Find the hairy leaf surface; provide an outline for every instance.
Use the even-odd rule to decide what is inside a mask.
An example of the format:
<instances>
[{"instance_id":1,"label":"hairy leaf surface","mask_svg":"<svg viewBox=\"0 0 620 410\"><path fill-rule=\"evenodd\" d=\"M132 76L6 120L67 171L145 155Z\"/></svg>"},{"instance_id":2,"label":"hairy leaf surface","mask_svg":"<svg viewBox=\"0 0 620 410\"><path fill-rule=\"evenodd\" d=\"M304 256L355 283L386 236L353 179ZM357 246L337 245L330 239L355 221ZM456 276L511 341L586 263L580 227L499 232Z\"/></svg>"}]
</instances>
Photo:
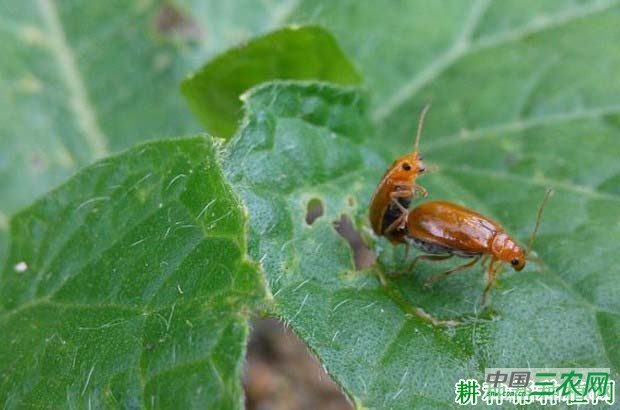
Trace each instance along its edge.
<instances>
[{"instance_id":1,"label":"hairy leaf surface","mask_svg":"<svg viewBox=\"0 0 620 410\"><path fill-rule=\"evenodd\" d=\"M547 209L535 248L536 257L523 272L504 271L492 292L490 307L482 309L480 296L485 283L480 266L455 275L425 291L423 281L457 263L420 263L415 271L389 281L385 289L376 277L376 272L405 269L402 249L395 250L386 240L372 240L380 254L379 264L368 270L356 272L348 243L334 230L334 223L347 214L370 239L367 217L368 199L387 164L372 148L376 143L368 123L365 99L357 90L318 84L276 83L258 87L247 95L245 126L231 143L226 165L227 174L244 199L250 212L249 250L253 259L261 261L273 293L274 313L291 325L325 364L326 368L360 406L374 408L442 408L454 401L454 384L461 378L483 378L484 367L618 367L618 357L613 348L617 341L620 310L617 287L618 271L613 267L615 240L620 234L619 226L608 222L620 218L617 196L567 182L553 184L556 190ZM508 171L462 170L451 165L459 154L487 164L498 163L498 145L516 138L530 142L519 146L523 156L553 151L564 136L542 135L543 129L523 135L488 138L476 141L477 151L463 148L456 141L426 157L442 166L440 172L419 179L435 199L447 199L465 204L502 223L513 237L525 247L547 180L537 177L537 163L531 161L524 170L533 173L527 178ZM588 129L598 137L581 141L593 150L602 142L613 143L613 130L604 127ZM439 319L462 322L454 327L432 326L415 314L418 307ZM305 222L308 202L319 199L325 211L311 226ZM574 159L582 152L575 144L572 153ZM547 151L539 149L541 143L550 145ZM560 151L567 157L571 151L567 147Z\"/></svg>"},{"instance_id":2,"label":"hairy leaf surface","mask_svg":"<svg viewBox=\"0 0 620 410\"><path fill-rule=\"evenodd\" d=\"M156 408L241 408L240 368L248 332L247 318L262 296L262 281L245 257L244 212L222 176L213 142L205 137L150 143L94 164L11 219L11 253L0 278L0 399L6 408L139 407Z\"/></svg>"}]
</instances>

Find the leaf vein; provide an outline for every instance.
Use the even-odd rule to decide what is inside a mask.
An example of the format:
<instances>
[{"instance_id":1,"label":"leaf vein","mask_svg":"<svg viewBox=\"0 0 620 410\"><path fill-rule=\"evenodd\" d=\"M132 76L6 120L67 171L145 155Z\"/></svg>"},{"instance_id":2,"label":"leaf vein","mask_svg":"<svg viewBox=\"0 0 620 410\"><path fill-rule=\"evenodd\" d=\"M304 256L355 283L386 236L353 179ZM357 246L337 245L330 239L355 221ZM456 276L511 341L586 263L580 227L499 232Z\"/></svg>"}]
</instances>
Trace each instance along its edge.
<instances>
[{"instance_id":1,"label":"leaf vein","mask_svg":"<svg viewBox=\"0 0 620 410\"><path fill-rule=\"evenodd\" d=\"M93 159L98 159L108 154L107 139L101 130L97 120L95 110L88 96L84 82L66 38L58 14L54 0L39 0L37 4L48 29L50 49L55 56L70 95L69 104L76 117L77 124L81 131L89 147Z\"/></svg>"},{"instance_id":2,"label":"leaf vein","mask_svg":"<svg viewBox=\"0 0 620 410\"><path fill-rule=\"evenodd\" d=\"M491 170L467 166L453 166L446 164L438 164L441 168L461 173L465 173L482 176L487 176L491 175L498 178L510 180L522 184L540 186L550 186L554 188L558 188L592 198L613 201L620 201L620 196L615 194L598 191L587 186L565 181L561 181L541 176L529 176L495 170Z\"/></svg>"},{"instance_id":3,"label":"leaf vein","mask_svg":"<svg viewBox=\"0 0 620 410\"><path fill-rule=\"evenodd\" d=\"M608 115L620 114L620 105L615 104L606 106L583 110L577 110L570 112L562 112L524 119L518 119L465 131L441 137L425 145L424 151L427 153L435 151L447 146L464 142L474 141L486 138L491 134L521 131L549 125L586 119L598 119Z\"/></svg>"}]
</instances>

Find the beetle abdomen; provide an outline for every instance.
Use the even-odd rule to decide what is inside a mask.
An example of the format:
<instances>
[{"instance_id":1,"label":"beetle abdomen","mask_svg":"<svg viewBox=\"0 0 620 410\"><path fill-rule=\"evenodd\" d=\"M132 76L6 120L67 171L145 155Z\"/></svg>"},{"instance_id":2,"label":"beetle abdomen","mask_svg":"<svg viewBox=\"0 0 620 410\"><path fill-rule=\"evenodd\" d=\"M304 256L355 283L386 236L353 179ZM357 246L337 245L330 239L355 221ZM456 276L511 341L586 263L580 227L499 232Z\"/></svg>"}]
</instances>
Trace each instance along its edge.
<instances>
[{"instance_id":1,"label":"beetle abdomen","mask_svg":"<svg viewBox=\"0 0 620 410\"><path fill-rule=\"evenodd\" d=\"M467 252L431 242L422 240L410 236L406 237L406 241L413 246L429 254L452 254L459 257L464 258L470 258L481 255L480 253L472 252Z\"/></svg>"},{"instance_id":2,"label":"beetle abdomen","mask_svg":"<svg viewBox=\"0 0 620 410\"><path fill-rule=\"evenodd\" d=\"M425 241L409 236L405 238L407 242L418 249L422 250L424 252L431 254L452 254L454 249L447 247L434 243Z\"/></svg>"}]
</instances>

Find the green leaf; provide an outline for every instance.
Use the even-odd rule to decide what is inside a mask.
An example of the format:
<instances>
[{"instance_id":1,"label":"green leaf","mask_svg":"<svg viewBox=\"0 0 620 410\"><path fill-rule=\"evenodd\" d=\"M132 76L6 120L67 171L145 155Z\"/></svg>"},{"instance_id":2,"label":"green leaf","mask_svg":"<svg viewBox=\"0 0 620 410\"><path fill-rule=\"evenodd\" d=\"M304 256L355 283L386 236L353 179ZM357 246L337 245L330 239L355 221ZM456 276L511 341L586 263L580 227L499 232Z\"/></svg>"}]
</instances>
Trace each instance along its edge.
<instances>
[{"instance_id":1,"label":"green leaf","mask_svg":"<svg viewBox=\"0 0 620 410\"><path fill-rule=\"evenodd\" d=\"M78 169L108 154L149 139L200 131L200 126L192 117L178 93L178 84L182 77L199 66L205 58L279 24L290 9L288 1L273 9L249 0L209 1L184 0L178 6L164 0L127 2L118 0L96 3L86 1L37 0L33 1L6 0L0 3L0 159L0 261L4 262L6 233L9 216L70 176Z\"/></svg>"},{"instance_id":2,"label":"green leaf","mask_svg":"<svg viewBox=\"0 0 620 410\"><path fill-rule=\"evenodd\" d=\"M83 408L88 407L241 408L240 368L248 332L247 318L262 296L262 283L254 266L245 260L244 211L222 176L213 142L206 137L158 142L140 146L118 156L101 160L11 219L11 253L0 279L0 399L7 408Z\"/></svg>"},{"instance_id":3,"label":"green leaf","mask_svg":"<svg viewBox=\"0 0 620 410\"><path fill-rule=\"evenodd\" d=\"M274 312L290 322L360 407L394 408L447 407L453 403L455 381L464 377L480 377L484 366L584 366L611 367L617 381L620 358L615 348L620 337L618 277L615 258L619 228L620 180L618 130L619 53L615 44L620 33L618 0L534 2L483 1L411 2L379 8L369 1L299 2L289 21L320 24L331 30L363 74L370 98L368 105L356 90L316 85L276 84L248 94L248 121L232 146L227 171L250 209L250 254L262 263L272 288ZM365 236L367 203L376 183L393 157L409 149L420 108L432 101L421 148L428 161L440 164L441 171L420 180L433 197L462 202L500 221L521 244L527 241L544 186L553 185L557 192L549 204L535 248L539 261L520 273L504 272L491 295L491 309L481 312L478 301L483 284L480 268L457 274L426 292L420 288L425 278L451 264L421 264L414 273L389 281L388 292L379 286L372 272L354 272L349 247L333 232L332 221L348 213ZM70 147L84 136L75 131L78 117L68 117L67 87L53 68L59 54L25 51L14 39L36 40L42 14L33 14L29 3L10 3L8 15L2 7L1 49L10 57L0 63L2 82L0 128L2 137L0 197L9 213L52 185L76 168L67 167L59 177L50 166L29 179L19 170L37 170L40 163L33 146L49 156L58 143L36 129L61 129L53 135ZM75 60L100 126L128 131L112 136L130 144L136 134L129 118L146 119L137 126L161 136L187 116L171 87L151 94L164 80L158 77L153 87L141 87L137 105L103 101L117 109L101 109L96 95L121 94L141 80L151 60L127 57L126 50L145 49L131 40L150 32L149 19L138 18L139 24L124 24L128 6L57 3L69 49L84 50ZM22 97L13 88L37 89L37 83L23 73L26 67L49 76L58 93L47 92L42 99ZM403 250L394 251L384 240L374 244L381 254L377 270L402 268ZM431 327L411 314L415 305L441 318L461 319L467 324L453 328ZM315 198L321 198L326 212L310 226L305 223L306 204ZM103 40L80 49L81 39L96 37L83 28L101 27ZM175 51L170 78L188 70ZM72 17L108 9L114 20L102 14L85 22ZM59 367L49 361L37 361L42 376ZM135 74L126 78L108 66L111 60ZM165 108L170 100L170 110L142 116L154 104ZM115 51L110 59L95 58L99 48ZM79 393L92 367L83 365ZM6 269L21 269L20 260L14 258ZM109 40L121 28L125 42ZM127 386L126 379L119 375L112 386ZM240 22L247 19L249 9L239 9ZM172 44L188 51L187 40ZM87 388L98 377L94 367ZM194 16L201 23L210 17L198 14ZM186 10L202 9L190 2ZM67 396L61 387L53 393ZM277 13L284 21L288 12Z\"/></svg>"},{"instance_id":4,"label":"green leaf","mask_svg":"<svg viewBox=\"0 0 620 410\"><path fill-rule=\"evenodd\" d=\"M377 8L373 3L352 1L330 2L301 1L288 21L322 25L331 31L365 77L365 85L371 96L369 113L378 131L363 145L384 158L384 165L362 183L373 187L389 162L410 148L420 110L429 102L433 104L426 122L421 148L427 161L440 165L440 171L419 181L430 191L430 199L450 199L472 207L499 221L523 245L532 231L536 208L547 184L557 189L547 209L535 248L543 267L532 264L522 273L503 272L498 288L492 292L493 321L478 320L473 327L455 330L466 335L446 348L435 330L434 337L389 312L380 298L376 304L385 310L380 319L351 324L357 313L339 305L336 325L323 333L316 330L327 315L307 324L300 319L304 312L321 312L327 301L311 298L316 286L305 293L310 295L299 315L288 312L297 332L309 341L332 374L364 406L411 408L411 402L442 399L435 407L450 405L455 380L481 374L458 368L470 365L480 370L487 366L610 366L617 379L620 358L615 347L620 339L620 290L615 285L620 277L615 261L620 215L620 145L617 133L620 122L620 71L611 69L620 64L620 54L614 45L620 34L620 2L612 0L538 2L515 0L497 2L484 1L400 2L398 6ZM481 268L458 274L426 292L420 288L425 278L452 265L447 263L419 265L419 271L390 282L414 306L420 306L441 318L451 318L480 311ZM402 253L391 254L391 245L380 242L381 260L392 269L399 268ZM363 208L358 211L358 228L367 227ZM328 348L332 340L341 341L339 353ZM361 340L380 347L356 349ZM358 302L364 296L355 294L350 299ZM348 193L353 183L342 183ZM359 201L366 205L370 193Z\"/></svg>"},{"instance_id":5,"label":"green leaf","mask_svg":"<svg viewBox=\"0 0 620 410\"><path fill-rule=\"evenodd\" d=\"M300 80L315 79L348 85L360 83L360 78L355 69L344 55L331 35L320 27L292 27L282 29L256 39L243 46L229 51L212 61L195 74L186 79L182 85L182 91L192 110L210 131L221 137L229 137L234 134L241 116L241 102L238 96L253 86L272 79L293 79Z\"/></svg>"},{"instance_id":6,"label":"green leaf","mask_svg":"<svg viewBox=\"0 0 620 410\"><path fill-rule=\"evenodd\" d=\"M463 203L501 222L519 243L526 244L546 184L553 182L556 192L546 210L535 250L540 262L532 261L523 272L504 271L491 294L491 307L482 311L479 300L485 283L480 267L456 275L424 291L423 280L454 265L423 263L413 272L389 281L387 290L378 282L376 271L405 269L403 249L395 250L385 239L374 244L380 252L380 264L368 271L355 271L350 248L332 224L347 214L368 237L367 207L370 196L388 162L377 153L364 97L357 90L327 85L278 82L254 89L245 96L246 119L238 135L230 142L224 170L249 208L249 252L253 259L260 260L273 294L273 313L287 322L318 356L332 376L362 408L445 408L454 403L454 384L461 378L483 378L484 367L587 367L611 367L616 378L620 359L612 347L617 343L620 318L618 291L612 284L618 280L618 269L613 269L615 240L620 234L618 225L609 223L620 219L619 197L584 186L536 175L539 162L518 158L549 158L548 169L554 169L554 152L575 163L585 151L599 153L605 158L605 148L620 153L613 129L604 123L588 129L574 125L574 135L595 134L572 145L560 145L559 134L549 134L547 126L501 137L496 134L462 144L458 139L425 157L438 162L443 169L420 180L435 200L441 198ZM518 151L515 159L527 178L509 170L498 172L449 165L453 158L471 157L468 164L504 165L501 147ZM458 327L432 326L415 314L418 307L437 318L463 322ZM321 201L324 213L311 226L305 221L308 203ZM429 124L441 121L436 115L430 115Z\"/></svg>"},{"instance_id":7,"label":"green leaf","mask_svg":"<svg viewBox=\"0 0 620 410\"><path fill-rule=\"evenodd\" d=\"M426 103L432 103L430 115L441 120L431 121L425 126L429 144L449 136L456 138L479 134L492 135L539 125L571 127L571 122L599 123L602 118L614 117L619 113L620 73L609 68L620 64L620 52L612 45L620 33L618 0L566 0L547 2L512 0L500 1L479 0L467 2L457 1L437 2L417 1L401 2L398 6L377 8L374 4L351 0L336 2L301 1L288 19L293 24L319 24L330 30L361 72L371 96L371 115L381 136L377 148L387 151L390 157L401 154L404 147L409 146L417 123L416 117ZM617 165L604 169L603 162L592 172L602 180L580 180L580 184L597 185L618 172Z\"/></svg>"}]
</instances>

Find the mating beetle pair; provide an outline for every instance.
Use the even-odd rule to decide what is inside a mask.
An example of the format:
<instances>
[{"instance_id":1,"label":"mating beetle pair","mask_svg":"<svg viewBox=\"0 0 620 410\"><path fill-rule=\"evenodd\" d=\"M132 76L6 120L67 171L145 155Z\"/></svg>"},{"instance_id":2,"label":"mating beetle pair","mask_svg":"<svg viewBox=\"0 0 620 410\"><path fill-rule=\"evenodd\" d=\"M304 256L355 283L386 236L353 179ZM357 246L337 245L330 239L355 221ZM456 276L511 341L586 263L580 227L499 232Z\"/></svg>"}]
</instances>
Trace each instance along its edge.
<instances>
[{"instance_id":1,"label":"mating beetle pair","mask_svg":"<svg viewBox=\"0 0 620 410\"><path fill-rule=\"evenodd\" d=\"M408 247L413 246L426 253L413 259L410 270L421 260L437 261L448 259L455 256L472 260L428 279L426 286L434 283L455 272L471 267L481 260L487 270L488 278L483 294L483 305L494 281L496 273L504 263L509 263L517 272L524 268L540 223L543 208L551 193L551 189L547 190L538 212L535 228L526 251L517 244L504 230L500 224L468 208L446 201L432 201L421 204L410 211L409 206L418 195L427 196L426 190L415 182L417 177L429 171L418 152L419 140L424 118L429 107L427 104L420 117L413 151L397 159L386 172L377 187L370 203L370 222L375 233L380 236L385 236L394 244L404 243Z\"/></svg>"}]
</instances>

